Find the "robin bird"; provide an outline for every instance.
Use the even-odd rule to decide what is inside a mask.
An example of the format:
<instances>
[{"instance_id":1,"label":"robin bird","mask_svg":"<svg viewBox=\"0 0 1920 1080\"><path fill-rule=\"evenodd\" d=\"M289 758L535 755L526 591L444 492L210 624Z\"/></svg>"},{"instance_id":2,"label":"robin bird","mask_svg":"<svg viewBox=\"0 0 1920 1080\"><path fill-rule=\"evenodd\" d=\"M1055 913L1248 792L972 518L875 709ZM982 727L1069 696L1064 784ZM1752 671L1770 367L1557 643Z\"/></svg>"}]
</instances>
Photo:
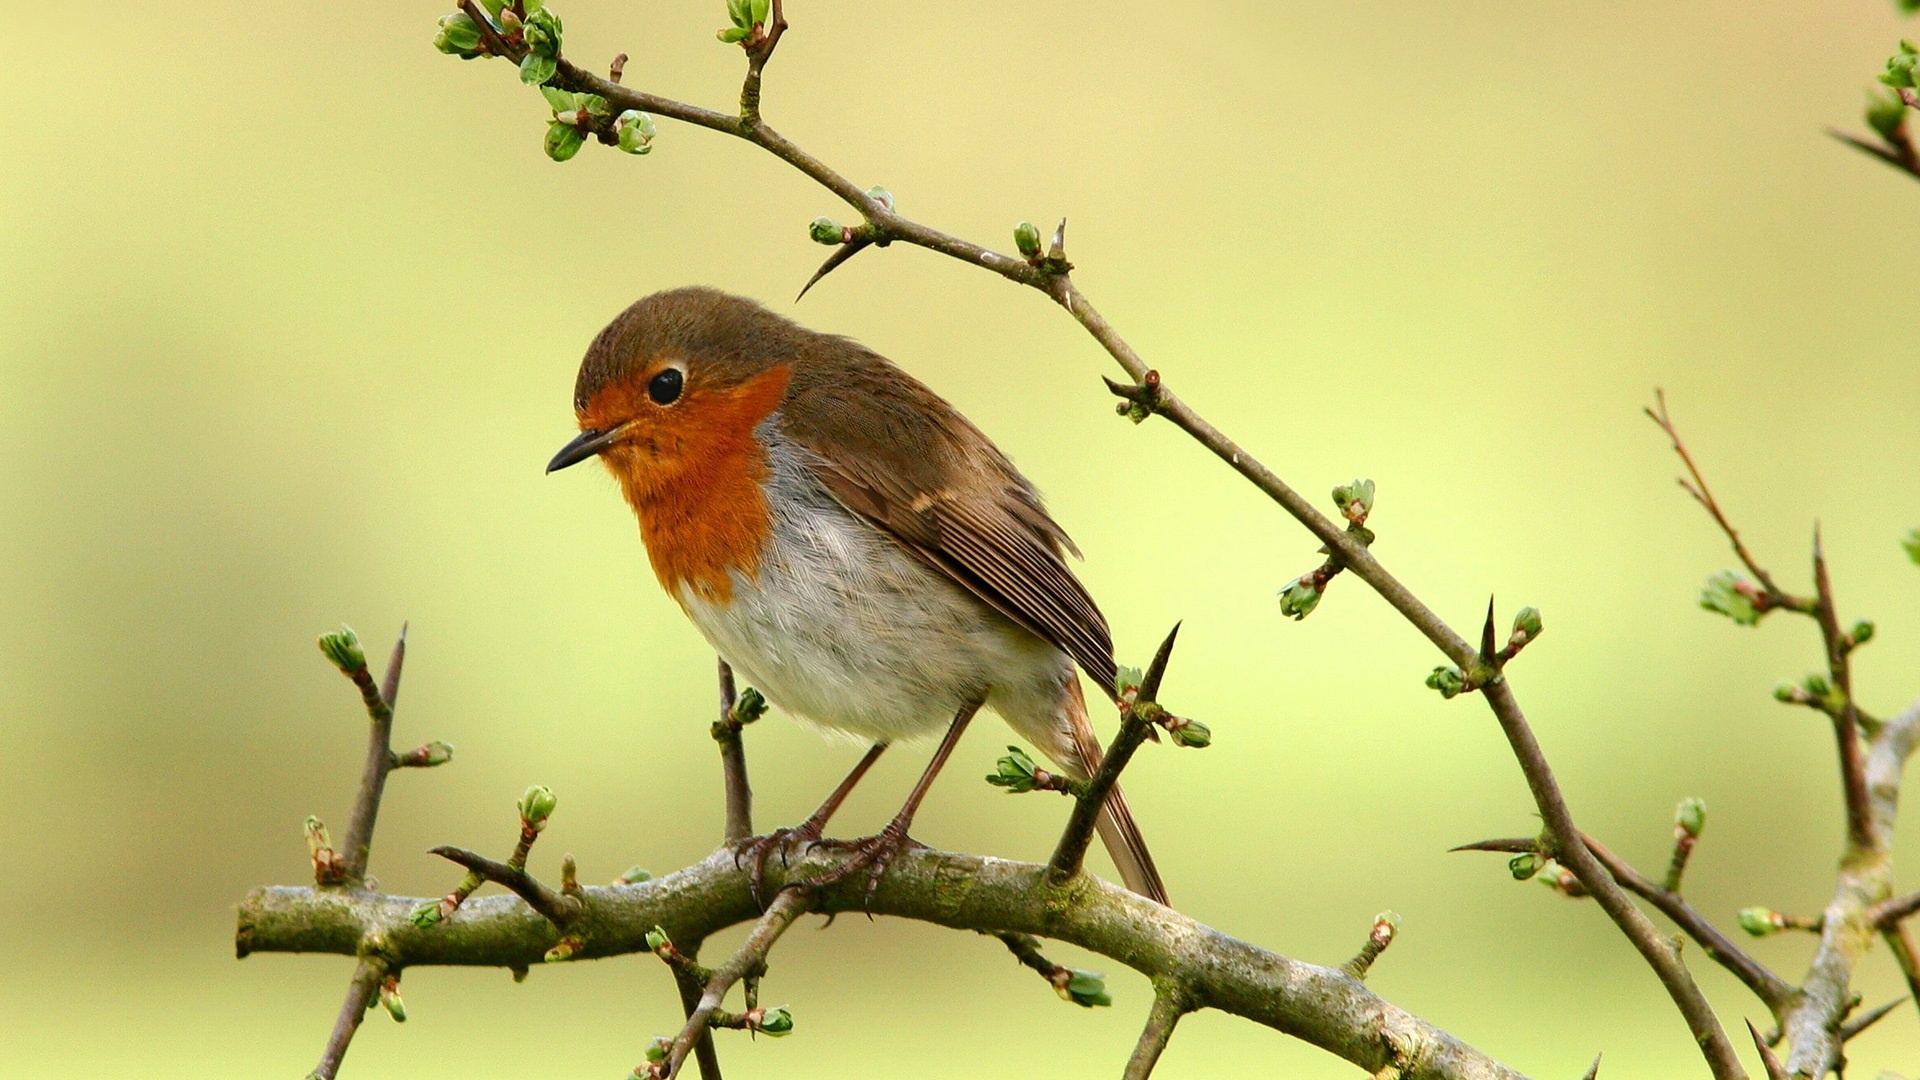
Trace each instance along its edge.
<instances>
[{"instance_id":1,"label":"robin bird","mask_svg":"<svg viewBox=\"0 0 1920 1080\"><path fill-rule=\"evenodd\" d=\"M862 840L832 880L867 866L869 896L906 838L915 811L977 709L988 706L1068 775L1087 780L1102 761L1074 665L1112 695L1117 674L1107 622L1061 556L1075 549L1031 485L989 439L947 402L887 359L845 337L813 332L751 300L691 286L657 293L629 306L594 339L578 372L574 402L580 433L550 461L548 473L599 456L635 511L651 564L660 582L722 658L775 705L798 719L873 743L864 759L806 823L760 839L754 853L754 889L769 848L819 841L832 813L889 744L947 728L935 755L898 814L881 834ZM1098 815L1099 832L1129 888L1165 904L1165 888L1117 786Z\"/></svg>"}]
</instances>

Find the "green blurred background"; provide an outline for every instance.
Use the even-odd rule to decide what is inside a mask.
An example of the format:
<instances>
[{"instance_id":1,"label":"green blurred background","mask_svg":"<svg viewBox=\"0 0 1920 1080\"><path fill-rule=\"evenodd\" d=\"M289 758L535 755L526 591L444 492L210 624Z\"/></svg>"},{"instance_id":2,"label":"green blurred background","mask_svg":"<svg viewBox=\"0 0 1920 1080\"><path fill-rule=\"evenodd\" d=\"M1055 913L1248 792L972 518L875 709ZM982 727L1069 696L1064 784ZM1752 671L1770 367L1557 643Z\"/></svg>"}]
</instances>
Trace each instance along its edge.
<instances>
[{"instance_id":1,"label":"green blurred background","mask_svg":"<svg viewBox=\"0 0 1920 1080\"><path fill-rule=\"evenodd\" d=\"M1404 914L1402 937L1371 978L1379 992L1536 1076L1575 1076L1602 1050L1611 1076L1701 1076L1682 1024L1649 972L1602 916L1447 846L1536 826L1524 783L1483 707L1422 688L1434 653L1374 596L1342 579L1308 622L1282 620L1274 590L1317 560L1305 533L1167 425L1120 423L1098 381L1107 358L1043 298L951 261L903 247L864 255L795 307L790 298L821 256L804 224L840 207L774 160L716 135L666 123L647 159L590 148L562 167L540 154L545 106L501 64L445 59L427 45L445 4L55 4L22 15L0 89L0 540L0 785L9 817L0 834L0 1074L34 1076L300 1076L316 1058L349 970L342 958L231 955L232 905L253 885L304 880L299 820L314 811L343 829L365 719L311 639L344 619L380 654L404 618L414 629L397 741L452 740L457 762L392 784L373 860L384 887L427 896L455 880L431 843L505 848L522 786L551 783L562 802L535 869L572 850L590 880L699 859L720 827L710 652L651 579L629 514L604 474L540 472L569 431L572 372L591 334L635 296L688 281L719 284L880 348L962 406L1047 490L1133 663L1180 617L1187 620L1167 698L1214 727L1214 750L1146 752L1127 782L1180 908L1230 933L1320 963L1351 956L1379 908ZM1845 612L1881 620L1857 667L1866 705L1891 712L1920 690L1920 576L1895 543L1920 517L1911 312L1900 299L1920 224L1920 188L1821 134L1858 124L1862 90L1905 28L1884 0L1758 4L921 4L799 1L767 87L770 122L924 221L1006 248L1013 223L1067 214L1082 287L1191 402L1310 495L1359 475L1379 481L1378 553L1435 608L1471 631L1489 596L1544 609L1550 632L1515 671L1518 689L1584 826L1650 870L1663 863L1673 802L1703 795L1711 820L1690 881L1697 904L1724 921L1746 903L1813 912L1828 894L1840 830L1829 733L1767 689L1816 665L1814 628L1785 618L1747 632L1694 607L1697 584L1731 557L1672 479L1677 464L1639 410L1659 384L1761 557L1802 583L1812 521L1823 521ZM797 1006L796 1038L725 1042L730 1076L1113 1075L1126 1057L1150 991L1121 971L1111 1011L1062 1006L987 939L858 918L783 943L766 994ZM631 959L534 972L410 971L408 1025L370 1020L347 1062L348 1077L621 1076L678 1009L657 962ZM736 97L741 57L713 40L724 5L568 1L568 54L594 67L627 50L629 83L724 108ZM973 731L915 829L928 843L1013 857L1043 857L1065 807L998 795L979 782L1004 739L992 725ZM1241 1020L1202 1014L1182 1025L1161 1075L1349 1077L1349 1065ZM856 755L774 717L750 732L761 825L798 820ZM1914 1069L1920 1026L1907 1008L1854 1044L1855 1069ZM908 753L886 760L842 821L877 828L921 764ZM1732 1027L1761 1007L1691 948L1692 964ZM1804 935L1754 945L1797 980L1811 947ZM1860 981L1871 1002L1900 992L1881 952Z\"/></svg>"}]
</instances>

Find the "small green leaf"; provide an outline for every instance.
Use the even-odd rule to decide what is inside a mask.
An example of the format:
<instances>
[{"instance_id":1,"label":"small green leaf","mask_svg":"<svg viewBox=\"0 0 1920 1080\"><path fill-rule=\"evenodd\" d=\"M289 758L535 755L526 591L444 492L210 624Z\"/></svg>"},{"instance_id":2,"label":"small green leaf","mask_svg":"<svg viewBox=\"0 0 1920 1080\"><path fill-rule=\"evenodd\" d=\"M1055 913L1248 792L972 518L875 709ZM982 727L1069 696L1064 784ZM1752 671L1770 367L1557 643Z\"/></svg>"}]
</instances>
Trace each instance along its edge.
<instances>
[{"instance_id":1,"label":"small green leaf","mask_svg":"<svg viewBox=\"0 0 1920 1080\"><path fill-rule=\"evenodd\" d=\"M553 57L530 52L522 60L519 70L520 77L523 83L538 85L546 83L553 78L557 71L557 60Z\"/></svg>"},{"instance_id":2,"label":"small green leaf","mask_svg":"<svg viewBox=\"0 0 1920 1080\"><path fill-rule=\"evenodd\" d=\"M1684 799L1677 805L1675 817L1675 828L1696 839L1701 833L1704 827L1706 812L1704 801L1696 797L1689 797Z\"/></svg>"},{"instance_id":3,"label":"small green leaf","mask_svg":"<svg viewBox=\"0 0 1920 1080\"><path fill-rule=\"evenodd\" d=\"M1446 699L1450 699L1465 691L1467 681L1463 672L1457 667L1442 666L1434 668L1425 681L1425 685L1439 692Z\"/></svg>"},{"instance_id":4,"label":"small green leaf","mask_svg":"<svg viewBox=\"0 0 1920 1080\"><path fill-rule=\"evenodd\" d=\"M426 929L441 921L440 903L436 901L428 901L417 905L410 910L409 919L412 925L421 929Z\"/></svg>"},{"instance_id":5,"label":"small green leaf","mask_svg":"<svg viewBox=\"0 0 1920 1080\"><path fill-rule=\"evenodd\" d=\"M1007 754L996 761L996 772L985 777L989 784L1005 788L1011 794L1027 793L1035 789L1037 764L1020 748L1009 745Z\"/></svg>"},{"instance_id":6,"label":"small green leaf","mask_svg":"<svg viewBox=\"0 0 1920 1080\"><path fill-rule=\"evenodd\" d=\"M439 30L434 40L434 47L445 54L463 54L473 52L479 48L481 37L478 25L463 12L442 17L439 21Z\"/></svg>"},{"instance_id":7,"label":"small green leaf","mask_svg":"<svg viewBox=\"0 0 1920 1080\"><path fill-rule=\"evenodd\" d=\"M736 26L723 29L716 34L720 42L732 44L743 40L750 35L750 29Z\"/></svg>"},{"instance_id":8,"label":"small green leaf","mask_svg":"<svg viewBox=\"0 0 1920 1080\"><path fill-rule=\"evenodd\" d=\"M770 14L770 0L751 0L749 7L749 12L752 23L765 24Z\"/></svg>"},{"instance_id":9,"label":"small green leaf","mask_svg":"<svg viewBox=\"0 0 1920 1080\"><path fill-rule=\"evenodd\" d=\"M648 870L636 865L629 868L616 879L615 884L631 885L650 880L652 876Z\"/></svg>"},{"instance_id":10,"label":"small green leaf","mask_svg":"<svg viewBox=\"0 0 1920 1080\"><path fill-rule=\"evenodd\" d=\"M1902 546L1909 556L1910 560L1916 564L1920 564L1920 529L1915 529L1910 531L1906 538L1902 542Z\"/></svg>"},{"instance_id":11,"label":"small green leaf","mask_svg":"<svg viewBox=\"0 0 1920 1080\"><path fill-rule=\"evenodd\" d=\"M577 153L583 144L584 136L577 127L556 121L550 124L545 140L545 151L550 158L557 162L567 161Z\"/></svg>"},{"instance_id":12,"label":"small green leaf","mask_svg":"<svg viewBox=\"0 0 1920 1080\"><path fill-rule=\"evenodd\" d=\"M752 724L765 715L769 707L767 701L760 691L752 687L747 687L740 692L731 713L733 719L744 725Z\"/></svg>"},{"instance_id":13,"label":"small green leaf","mask_svg":"<svg viewBox=\"0 0 1920 1080\"><path fill-rule=\"evenodd\" d=\"M1765 613L1756 602L1760 595L1757 588L1736 572L1727 570L1708 579L1700 594L1699 603L1702 608L1728 617L1738 625L1756 626Z\"/></svg>"},{"instance_id":14,"label":"small green leaf","mask_svg":"<svg viewBox=\"0 0 1920 1080\"><path fill-rule=\"evenodd\" d=\"M747 30L752 26L751 6L751 0L727 0L727 6L729 17L735 28Z\"/></svg>"},{"instance_id":15,"label":"small green leaf","mask_svg":"<svg viewBox=\"0 0 1920 1080\"><path fill-rule=\"evenodd\" d=\"M773 1037L782 1037L791 1033L794 1025L789 1007L783 1005L764 1011L760 1019L754 1026L754 1031Z\"/></svg>"},{"instance_id":16,"label":"small green leaf","mask_svg":"<svg viewBox=\"0 0 1920 1080\"><path fill-rule=\"evenodd\" d=\"M530 16L540 12L544 11L546 6L544 0L524 0L522 7L525 12Z\"/></svg>"},{"instance_id":17,"label":"small green leaf","mask_svg":"<svg viewBox=\"0 0 1920 1080\"><path fill-rule=\"evenodd\" d=\"M615 123L618 149L631 154L643 155L652 151L651 143L657 129L654 120L649 114L635 110L628 110L621 113ZM757 696L757 692L749 688L747 693ZM740 702L736 701L735 711L738 712ZM764 712L764 700L760 706Z\"/></svg>"},{"instance_id":18,"label":"small green leaf","mask_svg":"<svg viewBox=\"0 0 1920 1080\"><path fill-rule=\"evenodd\" d=\"M1537 853L1527 852L1515 855L1508 863L1511 876L1518 881L1527 881L1536 875L1543 864L1543 860Z\"/></svg>"},{"instance_id":19,"label":"small green leaf","mask_svg":"<svg viewBox=\"0 0 1920 1080\"><path fill-rule=\"evenodd\" d=\"M645 942L649 951L658 952L664 947L671 944L671 939L665 930L657 925L645 935Z\"/></svg>"},{"instance_id":20,"label":"small green leaf","mask_svg":"<svg viewBox=\"0 0 1920 1080\"><path fill-rule=\"evenodd\" d=\"M1057 986L1057 991L1063 999L1080 1006L1089 1008L1111 1006L1112 1000L1106 989L1102 973L1076 969L1067 969L1067 978Z\"/></svg>"},{"instance_id":21,"label":"small green leaf","mask_svg":"<svg viewBox=\"0 0 1920 1080\"><path fill-rule=\"evenodd\" d=\"M556 87L543 85L539 89L554 113L577 109L579 104L577 95Z\"/></svg>"},{"instance_id":22,"label":"small green leaf","mask_svg":"<svg viewBox=\"0 0 1920 1080\"><path fill-rule=\"evenodd\" d=\"M809 236L814 242L829 246L842 244L845 240L845 233L843 227L831 217L822 216L813 220L809 226Z\"/></svg>"},{"instance_id":23,"label":"small green leaf","mask_svg":"<svg viewBox=\"0 0 1920 1080\"><path fill-rule=\"evenodd\" d=\"M1144 679L1144 672L1140 668L1122 665L1116 666L1115 689L1116 695L1124 698L1131 693L1137 692Z\"/></svg>"}]
</instances>

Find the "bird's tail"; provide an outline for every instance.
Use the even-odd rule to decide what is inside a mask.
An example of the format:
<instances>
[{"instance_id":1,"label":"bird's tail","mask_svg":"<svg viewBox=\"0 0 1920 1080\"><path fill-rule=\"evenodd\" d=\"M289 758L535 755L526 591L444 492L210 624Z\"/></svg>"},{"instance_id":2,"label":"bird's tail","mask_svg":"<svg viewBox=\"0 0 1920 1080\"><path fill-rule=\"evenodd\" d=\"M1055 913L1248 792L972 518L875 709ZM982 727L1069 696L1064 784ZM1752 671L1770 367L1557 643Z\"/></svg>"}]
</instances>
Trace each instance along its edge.
<instances>
[{"instance_id":1,"label":"bird's tail","mask_svg":"<svg viewBox=\"0 0 1920 1080\"><path fill-rule=\"evenodd\" d=\"M1128 888L1163 905L1169 904L1164 884L1120 788L1116 783L1109 793L1095 822L1100 836ZM1104 755L1090 722L1078 679L1067 680L1067 718L1077 761L1061 762L1067 766L1077 766L1081 772L1080 779L1089 779L1099 768Z\"/></svg>"}]
</instances>

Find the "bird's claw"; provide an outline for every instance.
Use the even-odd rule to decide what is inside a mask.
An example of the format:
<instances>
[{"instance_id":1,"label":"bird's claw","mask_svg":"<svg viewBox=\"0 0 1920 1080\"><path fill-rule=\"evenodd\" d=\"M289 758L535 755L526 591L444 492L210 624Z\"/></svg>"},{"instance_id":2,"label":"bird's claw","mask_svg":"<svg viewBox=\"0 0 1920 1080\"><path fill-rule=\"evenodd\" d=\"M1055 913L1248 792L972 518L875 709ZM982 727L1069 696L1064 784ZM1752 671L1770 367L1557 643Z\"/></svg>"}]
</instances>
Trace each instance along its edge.
<instances>
[{"instance_id":1,"label":"bird's claw","mask_svg":"<svg viewBox=\"0 0 1920 1080\"><path fill-rule=\"evenodd\" d=\"M779 850L783 867L787 866L793 850L821 841L821 828L810 821L799 826L779 828L766 835L747 838L739 842L734 851L735 868L739 868L744 860L749 860L749 889L756 903L763 909L762 890L766 860L773 851Z\"/></svg>"},{"instance_id":2,"label":"bird's claw","mask_svg":"<svg viewBox=\"0 0 1920 1080\"><path fill-rule=\"evenodd\" d=\"M820 841L821 846L851 851L853 855L837 867L799 882L798 887L809 889L822 888L842 881L864 868L867 873L867 882L863 897L863 910L870 912L872 902L883 876L893 860L903 851L920 845L908 836L905 826L896 821L877 835L847 841Z\"/></svg>"}]
</instances>

